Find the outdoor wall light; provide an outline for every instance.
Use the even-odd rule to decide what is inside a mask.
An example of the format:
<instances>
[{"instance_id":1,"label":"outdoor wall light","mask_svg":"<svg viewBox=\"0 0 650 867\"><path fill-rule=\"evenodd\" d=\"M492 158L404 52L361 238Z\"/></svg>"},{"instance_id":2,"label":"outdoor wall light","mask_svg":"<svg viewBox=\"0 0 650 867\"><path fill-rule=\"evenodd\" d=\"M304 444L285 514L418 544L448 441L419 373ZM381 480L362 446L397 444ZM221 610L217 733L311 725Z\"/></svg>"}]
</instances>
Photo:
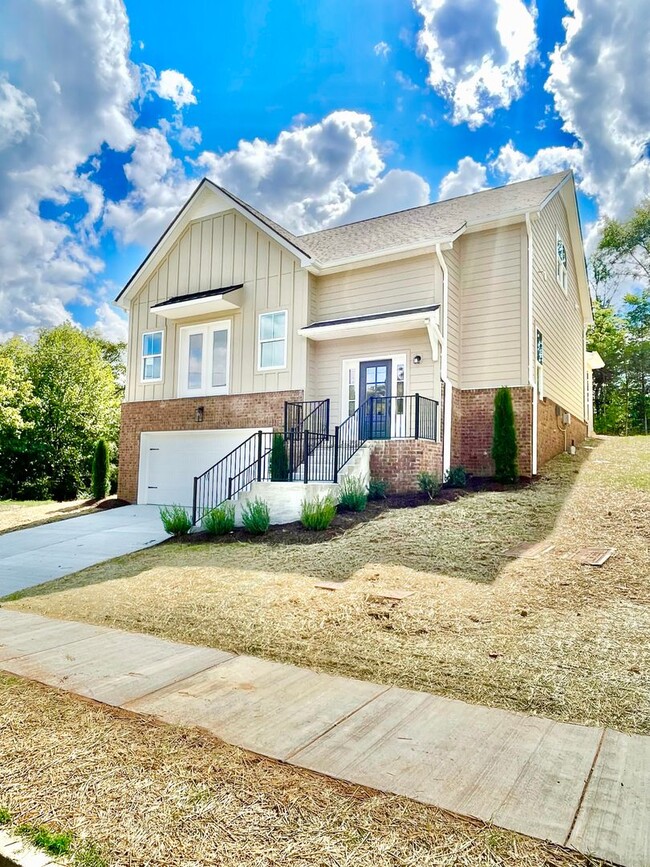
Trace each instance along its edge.
<instances>
[{"instance_id":1,"label":"outdoor wall light","mask_svg":"<svg viewBox=\"0 0 650 867\"><path fill-rule=\"evenodd\" d=\"M418 365L421 363L422 359L421 355L415 355L413 358L413 363L414 365Z\"/></svg>"},{"instance_id":2,"label":"outdoor wall light","mask_svg":"<svg viewBox=\"0 0 650 867\"><path fill-rule=\"evenodd\" d=\"M196 408L195 415L195 419L197 423L200 423L204 421L204 406L200 406Z\"/></svg>"}]
</instances>

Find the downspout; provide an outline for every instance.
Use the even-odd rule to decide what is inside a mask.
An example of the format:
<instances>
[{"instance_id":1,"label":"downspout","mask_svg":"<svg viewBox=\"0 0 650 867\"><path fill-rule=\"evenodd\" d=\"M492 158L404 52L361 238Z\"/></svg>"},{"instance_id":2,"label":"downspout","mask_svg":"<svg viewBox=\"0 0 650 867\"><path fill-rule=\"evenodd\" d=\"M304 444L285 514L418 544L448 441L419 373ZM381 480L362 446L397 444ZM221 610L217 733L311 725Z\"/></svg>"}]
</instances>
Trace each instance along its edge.
<instances>
[{"instance_id":1,"label":"downspout","mask_svg":"<svg viewBox=\"0 0 650 867\"><path fill-rule=\"evenodd\" d=\"M436 246L436 253L443 275L443 306L442 329L440 376L444 386L444 401L443 442L443 480L449 470L451 463L451 435L452 413L452 386L448 378L447 365L448 306L449 275L447 266L439 242Z\"/></svg>"},{"instance_id":2,"label":"downspout","mask_svg":"<svg viewBox=\"0 0 650 867\"><path fill-rule=\"evenodd\" d=\"M529 384L532 388L532 433L531 456L531 475L537 475L538 413L538 400L534 358L535 344L533 308L533 242L532 225L530 212L526 212L525 218L527 238L527 284L528 306L528 378Z\"/></svg>"}]
</instances>

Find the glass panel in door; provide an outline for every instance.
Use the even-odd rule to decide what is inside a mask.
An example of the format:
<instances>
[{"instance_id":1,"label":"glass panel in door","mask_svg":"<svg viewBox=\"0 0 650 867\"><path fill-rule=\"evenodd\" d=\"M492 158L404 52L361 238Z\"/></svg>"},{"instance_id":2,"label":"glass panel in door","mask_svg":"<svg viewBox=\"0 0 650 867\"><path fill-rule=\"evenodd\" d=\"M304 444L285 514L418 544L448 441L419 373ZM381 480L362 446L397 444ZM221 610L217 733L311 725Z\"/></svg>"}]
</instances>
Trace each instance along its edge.
<instances>
[{"instance_id":1,"label":"glass panel in door","mask_svg":"<svg viewBox=\"0 0 650 867\"><path fill-rule=\"evenodd\" d=\"M360 363L360 391L359 400L365 407L360 420L360 433L362 439L385 439L390 438L390 401L386 398L390 398L392 374L392 363L390 359L385 360Z\"/></svg>"},{"instance_id":2,"label":"glass panel in door","mask_svg":"<svg viewBox=\"0 0 650 867\"><path fill-rule=\"evenodd\" d=\"M188 376L187 385L188 389L201 389L202 385L203 339L203 332L189 334L188 351Z\"/></svg>"}]
</instances>

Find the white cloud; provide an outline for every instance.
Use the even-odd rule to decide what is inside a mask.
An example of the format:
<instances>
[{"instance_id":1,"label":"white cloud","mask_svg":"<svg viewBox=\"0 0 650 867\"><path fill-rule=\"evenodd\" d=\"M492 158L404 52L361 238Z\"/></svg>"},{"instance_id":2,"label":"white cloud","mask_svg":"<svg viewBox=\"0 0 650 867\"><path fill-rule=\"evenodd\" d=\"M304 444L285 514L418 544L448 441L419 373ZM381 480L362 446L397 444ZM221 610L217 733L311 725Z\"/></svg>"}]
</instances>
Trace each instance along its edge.
<instances>
[{"instance_id":1,"label":"white cloud","mask_svg":"<svg viewBox=\"0 0 650 867\"><path fill-rule=\"evenodd\" d=\"M171 100L177 109L193 104L197 103L192 82L183 74L175 70L168 69L161 72L155 87L156 91L161 98Z\"/></svg>"},{"instance_id":2,"label":"white cloud","mask_svg":"<svg viewBox=\"0 0 650 867\"><path fill-rule=\"evenodd\" d=\"M384 41L381 41L375 45L373 49L375 55L385 58L390 54L391 50L390 46Z\"/></svg>"},{"instance_id":3,"label":"white cloud","mask_svg":"<svg viewBox=\"0 0 650 867\"><path fill-rule=\"evenodd\" d=\"M125 315L120 312L114 307L106 302L102 302L95 311L97 318L95 326L97 330L104 339L114 342L126 342L128 334L128 321Z\"/></svg>"},{"instance_id":4,"label":"white cloud","mask_svg":"<svg viewBox=\"0 0 650 867\"><path fill-rule=\"evenodd\" d=\"M472 193L487 188L487 167L468 156L459 160L456 171L450 171L442 180L439 187L439 200L447 199Z\"/></svg>"},{"instance_id":5,"label":"white cloud","mask_svg":"<svg viewBox=\"0 0 650 867\"><path fill-rule=\"evenodd\" d=\"M536 59L536 9L520 0L414 0L415 7L423 17L424 25L418 36L418 45L429 65L429 84L452 104L452 123L466 123L472 128L479 127L493 116L496 109L509 106L524 91L526 67Z\"/></svg>"},{"instance_id":6,"label":"white cloud","mask_svg":"<svg viewBox=\"0 0 650 867\"><path fill-rule=\"evenodd\" d=\"M369 115L353 111L340 110L332 113L319 122L281 132L274 143L259 139L240 141L237 148L222 155L205 151L196 161L206 174L293 231L299 233L311 231L346 221L401 208L422 204L428 200L428 184L414 172L386 171L380 144L373 136L373 123Z\"/></svg>"},{"instance_id":7,"label":"white cloud","mask_svg":"<svg viewBox=\"0 0 650 867\"><path fill-rule=\"evenodd\" d=\"M29 96L11 84L6 76L0 75L0 150L16 144L26 138L38 124L39 117L35 101Z\"/></svg>"}]
</instances>

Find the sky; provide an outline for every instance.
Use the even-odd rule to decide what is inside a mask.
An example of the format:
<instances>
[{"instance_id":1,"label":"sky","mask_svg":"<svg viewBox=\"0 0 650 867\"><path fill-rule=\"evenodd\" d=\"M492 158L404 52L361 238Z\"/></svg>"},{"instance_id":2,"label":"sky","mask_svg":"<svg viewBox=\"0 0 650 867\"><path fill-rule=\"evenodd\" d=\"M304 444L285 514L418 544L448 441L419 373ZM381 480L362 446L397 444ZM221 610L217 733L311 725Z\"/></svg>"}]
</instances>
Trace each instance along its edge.
<instances>
[{"instance_id":1,"label":"sky","mask_svg":"<svg viewBox=\"0 0 650 867\"><path fill-rule=\"evenodd\" d=\"M203 176L212 178L298 234L569 168L575 172L587 252L594 247L603 218L626 218L650 191L650 25L647 0L267 0L183 0L2 0L0 7L0 340L16 333L31 337L40 328L70 320L115 340L126 338L125 317L112 301Z\"/></svg>"}]
</instances>

